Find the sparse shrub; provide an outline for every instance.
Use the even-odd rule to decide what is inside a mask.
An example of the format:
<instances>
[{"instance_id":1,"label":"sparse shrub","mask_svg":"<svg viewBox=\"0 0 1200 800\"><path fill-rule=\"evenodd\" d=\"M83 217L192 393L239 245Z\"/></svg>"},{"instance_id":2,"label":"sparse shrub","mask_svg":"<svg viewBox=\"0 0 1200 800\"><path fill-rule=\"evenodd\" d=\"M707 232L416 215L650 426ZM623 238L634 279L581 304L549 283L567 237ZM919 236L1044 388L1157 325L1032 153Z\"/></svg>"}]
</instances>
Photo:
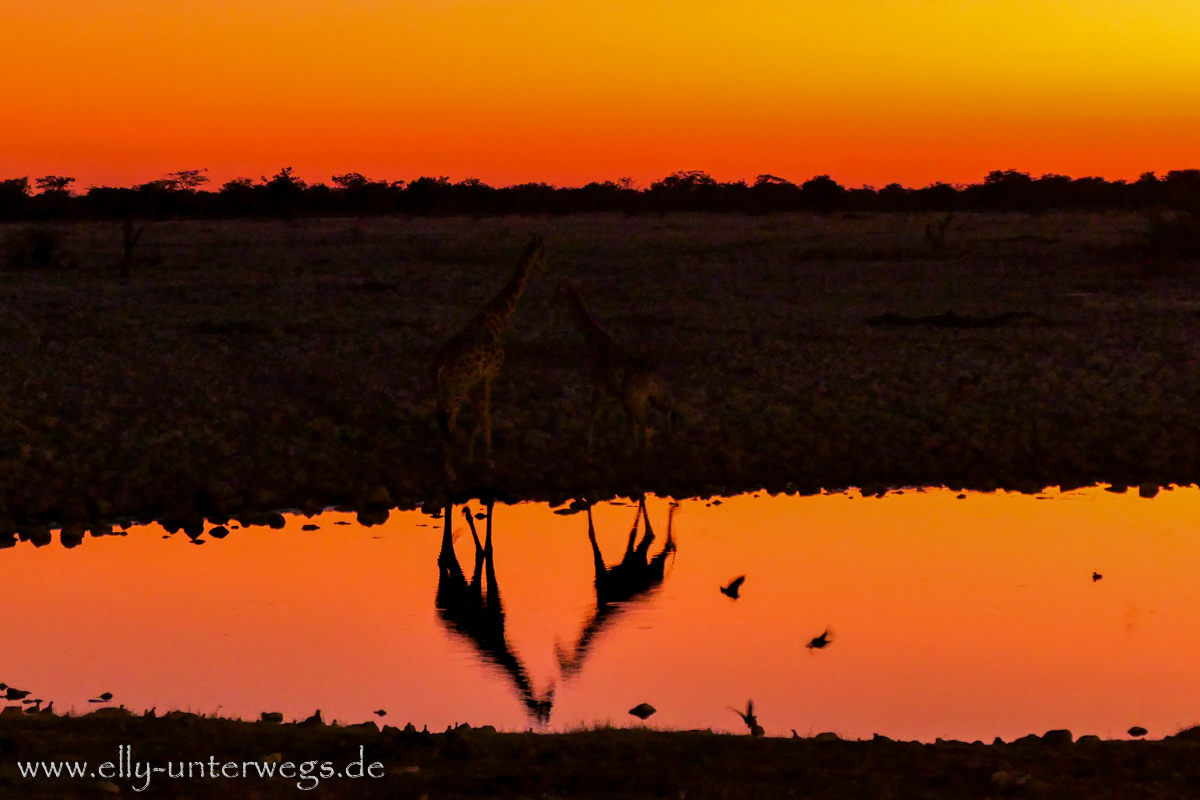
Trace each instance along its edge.
<instances>
[{"instance_id":1,"label":"sparse shrub","mask_svg":"<svg viewBox=\"0 0 1200 800\"><path fill-rule=\"evenodd\" d=\"M14 230L4 239L0 264L7 271L42 271L68 269L74 266L74 260L63 247L63 235L58 231L51 228L29 226Z\"/></svg>"}]
</instances>

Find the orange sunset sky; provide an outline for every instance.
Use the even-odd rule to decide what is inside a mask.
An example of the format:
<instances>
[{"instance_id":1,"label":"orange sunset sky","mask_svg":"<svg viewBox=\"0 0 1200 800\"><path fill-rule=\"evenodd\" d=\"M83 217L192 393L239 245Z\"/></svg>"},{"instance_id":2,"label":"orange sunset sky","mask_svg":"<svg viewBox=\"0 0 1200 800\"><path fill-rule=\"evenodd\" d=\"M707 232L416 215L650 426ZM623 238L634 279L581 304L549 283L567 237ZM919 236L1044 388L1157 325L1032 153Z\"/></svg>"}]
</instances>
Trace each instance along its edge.
<instances>
[{"instance_id":1,"label":"orange sunset sky","mask_svg":"<svg viewBox=\"0 0 1200 800\"><path fill-rule=\"evenodd\" d=\"M348 170L393 180L429 175L477 177L495 186L535 180L567 185L632 176L641 186L679 169L704 169L720 180L750 179L764 171L797 181L825 172L846 185L978 181L992 168L1134 179L1141 171L1200 167L1200 3L1190 0L444 0L3 0L0 6L0 177L75 175L79 186L140 184L179 169L207 167L214 182L272 174L286 164L311 183Z\"/></svg>"}]
</instances>

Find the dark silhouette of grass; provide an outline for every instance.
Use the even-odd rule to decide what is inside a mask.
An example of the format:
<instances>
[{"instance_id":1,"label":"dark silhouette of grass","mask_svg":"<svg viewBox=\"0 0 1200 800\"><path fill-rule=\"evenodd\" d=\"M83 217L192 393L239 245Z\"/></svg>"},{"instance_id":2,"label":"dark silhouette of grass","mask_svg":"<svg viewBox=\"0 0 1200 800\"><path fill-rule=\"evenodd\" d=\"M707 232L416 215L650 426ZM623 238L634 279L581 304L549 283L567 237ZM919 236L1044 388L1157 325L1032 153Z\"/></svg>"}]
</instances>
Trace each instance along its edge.
<instances>
[{"instance_id":1,"label":"dark silhouette of grass","mask_svg":"<svg viewBox=\"0 0 1200 800\"><path fill-rule=\"evenodd\" d=\"M317 719L307 724L280 724L276 716L253 722L205 717L181 711L135 717L122 708L107 708L85 716L6 714L0 721L0 738L10 749L0 768L4 797L16 800L68 799L131 794L144 782L121 776L110 780L20 779L16 762L47 759L100 763L111 761L119 745L130 745L135 763L176 764L192 752L215 756L218 774L223 763L262 762L267 754L279 753L287 763L329 762L340 769L364 756L364 767L379 762L371 778L322 778L314 795L332 798L399 797L748 798L931 798L961 800L989 797L1051 797L1066 800L1114 800L1131 797L1159 800L1192 796L1200 778L1195 729L1152 741L1104 740L1058 731L990 744L940 740L936 744L896 741L880 735L869 741L845 741L830 733L807 738L756 737L697 731L598 728L561 734L501 733L488 726L461 725L440 733L366 723L333 726ZM186 785L186 796L199 799L232 797L293 798L300 787L315 788L293 766L292 777L172 780L155 772L146 796L174 797Z\"/></svg>"}]
</instances>

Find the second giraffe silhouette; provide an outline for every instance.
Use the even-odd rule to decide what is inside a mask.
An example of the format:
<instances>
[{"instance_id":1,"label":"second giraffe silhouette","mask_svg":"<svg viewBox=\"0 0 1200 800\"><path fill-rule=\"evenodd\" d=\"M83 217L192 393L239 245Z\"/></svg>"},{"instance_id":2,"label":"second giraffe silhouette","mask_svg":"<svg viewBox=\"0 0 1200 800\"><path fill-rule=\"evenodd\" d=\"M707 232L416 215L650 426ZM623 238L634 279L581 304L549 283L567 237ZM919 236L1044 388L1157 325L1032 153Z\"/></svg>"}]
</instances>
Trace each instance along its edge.
<instances>
[{"instance_id":1,"label":"second giraffe silhouette","mask_svg":"<svg viewBox=\"0 0 1200 800\"><path fill-rule=\"evenodd\" d=\"M475 438L482 425L487 466L492 467L491 415L490 404L492 387L504 362L502 335L508 320L515 310L530 273L544 265L543 238L535 233L505 285L474 319L441 348L436 357L434 367L437 395L437 418L445 443L445 472L452 482L457 476L454 468L453 441L460 409L476 391L480 391L475 425L468 442L467 461L472 459Z\"/></svg>"},{"instance_id":2,"label":"second giraffe silhouette","mask_svg":"<svg viewBox=\"0 0 1200 800\"><path fill-rule=\"evenodd\" d=\"M596 611L585 624L570 655L556 645L556 653L562 675L569 678L580 672L597 635L631 602L647 595L664 582L665 562L677 550L673 535L673 523L676 507L672 504L668 518L667 538L663 550L653 557L649 557L649 549L655 538L646 509L645 499L641 498L622 561L611 567L606 567L597 541L590 504L587 510L588 518L588 535L592 548L595 577ZM645 524L645 532L641 541L637 540L639 523L642 519Z\"/></svg>"},{"instance_id":3,"label":"second giraffe silhouette","mask_svg":"<svg viewBox=\"0 0 1200 800\"><path fill-rule=\"evenodd\" d=\"M590 315L578 293L568 282L562 280L556 288L555 301L567 304L574 325L583 338L593 379L593 389L587 435L587 456L592 456L594 445L594 429L601 397L605 390L621 403L630 426L635 449L642 453L647 449L652 431L648 423L648 407L653 406L666 415L668 434L670 434L672 411L664 401L663 386L655 368L644 358L631 351L613 338Z\"/></svg>"}]
</instances>

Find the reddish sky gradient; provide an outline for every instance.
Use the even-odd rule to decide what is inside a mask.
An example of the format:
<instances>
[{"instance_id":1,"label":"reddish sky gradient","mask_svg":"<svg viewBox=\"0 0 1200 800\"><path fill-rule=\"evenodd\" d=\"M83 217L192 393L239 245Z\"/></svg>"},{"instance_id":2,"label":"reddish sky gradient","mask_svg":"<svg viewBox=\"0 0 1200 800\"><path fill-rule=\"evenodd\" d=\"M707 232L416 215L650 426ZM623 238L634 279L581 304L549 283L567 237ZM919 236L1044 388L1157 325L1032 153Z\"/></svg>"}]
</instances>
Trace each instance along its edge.
<instances>
[{"instance_id":1,"label":"reddish sky gradient","mask_svg":"<svg viewBox=\"0 0 1200 800\"><path fill-rule=\"evenodd\" d=\"M6 76L0 111L0 176L73 174L80 184L138 184L178 169L208 167L214 180L271 174L286 164L312 182L349 169L387 179L411 179L424 174L479 178L496 185L540 179L565 186L629 175L643 185L678 169L703 169L725 181L768 172L799 181L823 172L848 185L976 181L993 168L1132 178L1140 172L1200 166L1200 5L1191 0L806 0L456 0L6 0L0 7L0 73Z\"/></svg>"}]
</instances>

